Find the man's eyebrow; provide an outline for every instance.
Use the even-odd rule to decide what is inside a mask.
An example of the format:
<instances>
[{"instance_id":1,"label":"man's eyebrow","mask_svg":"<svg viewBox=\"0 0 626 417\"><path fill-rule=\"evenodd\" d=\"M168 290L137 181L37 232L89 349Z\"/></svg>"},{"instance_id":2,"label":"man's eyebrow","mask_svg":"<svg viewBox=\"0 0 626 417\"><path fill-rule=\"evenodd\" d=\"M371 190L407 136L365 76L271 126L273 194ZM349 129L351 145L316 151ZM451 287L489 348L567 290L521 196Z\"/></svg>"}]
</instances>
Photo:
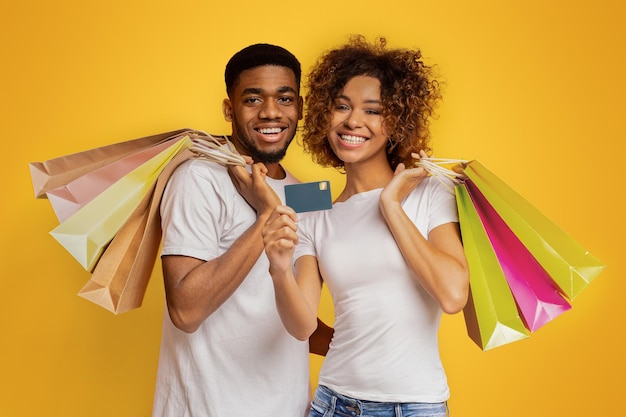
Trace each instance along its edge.
<instances>
[{"instance_id":1,"label":"man's eyebrow","mask_svg":"<svg viewBox=\"0 0 626 417\"><path fill-rule=\"evenodd\" d=\"M263 88L257 87L251 87L243 90L241 95L247 95L251 94L255 95L259 95L263 94L265 90ZM289 92L297 95L297 91L292 87L288 86L282 86L275 90L279 93L285 93Z\"/></svg>"},{"instance_id":2,"label":"man's eyebrow","mask_svg":"<svg viewBox=\"0 0 626 417\"><path fill-rule=\"evenodd\" d=\"M250 87L252 88L247 88L243 90L241 95L257 94L261 94L264 90L261 88L254 88Z\"/></svg>"},{"instance_id":3,"label":"man's eyebrow","mask_svg":"<svg viewBox=\"0 0 626 417\"><path fill-rule=\"evenodd\" d=\"M293 88L289 86L283 86L281 87L280 87L276 90L280 93L285 93L290 92L296 94L297 94L297 91Z\"/></svg>"}]
</instances>

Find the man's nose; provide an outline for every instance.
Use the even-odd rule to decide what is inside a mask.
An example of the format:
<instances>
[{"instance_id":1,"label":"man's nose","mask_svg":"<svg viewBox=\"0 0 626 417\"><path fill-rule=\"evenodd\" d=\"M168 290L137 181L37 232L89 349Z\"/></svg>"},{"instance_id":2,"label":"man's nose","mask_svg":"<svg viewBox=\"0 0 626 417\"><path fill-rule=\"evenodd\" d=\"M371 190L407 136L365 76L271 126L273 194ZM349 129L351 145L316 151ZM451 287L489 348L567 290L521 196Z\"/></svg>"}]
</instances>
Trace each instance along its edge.
<instances>
[{"instance_id":1,"label":"man's nose","mask_svg":"<svg viewBox=\"0 0 626 417\"><path fill-rule=\"evenodd\" d=\"M276 119L282 117L282 112L279 105L273 100L268 100L264 102L260 112L259 117L263 119Z\"/></svg>"}]
</instances>

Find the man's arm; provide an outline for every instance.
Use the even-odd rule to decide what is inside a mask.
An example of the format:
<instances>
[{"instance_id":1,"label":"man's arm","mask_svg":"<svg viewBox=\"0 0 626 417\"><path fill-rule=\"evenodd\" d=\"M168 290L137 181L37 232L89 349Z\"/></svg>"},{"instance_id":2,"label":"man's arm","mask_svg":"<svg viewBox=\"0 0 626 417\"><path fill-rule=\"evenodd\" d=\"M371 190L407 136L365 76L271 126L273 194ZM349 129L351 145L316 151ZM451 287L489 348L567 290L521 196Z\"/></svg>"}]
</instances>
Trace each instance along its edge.
<instances>
[{"instance_id":1,"label":"man's arm","mask_svg":"<svg viewBox=\"0 0 626 417\"><path fill-rule=\"evenodd\" d=\"M265 181L266 168L261 164L253 164L251 175L242 167L230 167L229 171L236 188L257 213L257 219L235 242L225 253L214 259L206 261L186 256L165 255L162 260L167 306L170 317L175 326L188 333L194 332L204 320L223 304L234 292L248 275L264 248L261 233L262 228L272 210L280 201L278 197Z\"/></svg>"},{"instance_id":2,"label":"man's arm","mask_svg":"<svg viewBox=\"0 0 626 417\"><path fill-rule=\"evenodd\" d=\"M264 216L258 219L224 254L217 258L207 261L185 256L163 256L162 261L167 305L170 318L176 327L186 332L191 333L198 329L201 323L224 303L234 292L244 280L256 262L262 251L263 247L260 231L265 220Z\"/></svg>"}]
</instances>

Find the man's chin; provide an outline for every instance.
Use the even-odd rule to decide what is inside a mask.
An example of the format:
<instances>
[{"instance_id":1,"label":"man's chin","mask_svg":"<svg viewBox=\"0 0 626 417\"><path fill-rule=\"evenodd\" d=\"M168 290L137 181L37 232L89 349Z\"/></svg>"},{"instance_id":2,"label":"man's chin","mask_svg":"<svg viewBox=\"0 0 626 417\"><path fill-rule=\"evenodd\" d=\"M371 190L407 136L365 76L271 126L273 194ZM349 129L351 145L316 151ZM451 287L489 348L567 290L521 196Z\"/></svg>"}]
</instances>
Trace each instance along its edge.
<instances>
[{"instance_id":1,"label":"man's chin","mask_svg":"<svg viewBox=\"0 0 626 417\"><path fill-rule=\"evenodd\" d=\"M282 144L278 141L277 143L269 143L257 137L252 141L248 136L244 135L244 131L235 126L235 130L238 134L233 138L234 142L238 143L243 153L249 153L249 156L253 158L254 162L261 162L267 164L279 163L286 156L287 149L293 138Z\"/></svg>"},{"instance_id":2,"label":"man's chin","mask_svg":"<svg viewBox=\"0 0 626 417\"><path fill-rule=\"evenodd\" d=\"M285 157L286 153L286 149L281 151L271 152L258 152L253 156L254 162L261 162L265 164L271 164L278 163Z\"/></svg>"}]
</instances>

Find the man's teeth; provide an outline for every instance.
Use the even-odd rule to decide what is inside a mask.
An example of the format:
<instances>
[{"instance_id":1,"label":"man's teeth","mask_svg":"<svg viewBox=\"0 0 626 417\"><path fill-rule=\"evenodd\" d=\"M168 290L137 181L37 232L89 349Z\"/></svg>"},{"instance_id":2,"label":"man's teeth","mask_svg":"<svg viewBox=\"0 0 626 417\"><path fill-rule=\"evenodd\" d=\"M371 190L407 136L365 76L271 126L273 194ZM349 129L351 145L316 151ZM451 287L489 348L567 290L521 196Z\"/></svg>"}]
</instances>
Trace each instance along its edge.
<instances>
[{"instance_id":1,"label":"man's teeth","mask_svg":"<svg viewBox=\"0 0 626 417\"><path fill-rule=\"evenodd\" d=\"M366 139L362 137L349 135L341 135L341 140L349 144L358 144L363 143L367 140Z\"/></svg>"},{"instance_id":2,"label":"man's teeth","mask_svg":"<svg viewBox=\"0 0 626 417\"><path fill-rule=\"evenodd\" d=\"M259 129L259 132L263 134L276 134L281 132L283 130L280 128L261 128L263 129Z\"/></svg>"}]
</instances>

